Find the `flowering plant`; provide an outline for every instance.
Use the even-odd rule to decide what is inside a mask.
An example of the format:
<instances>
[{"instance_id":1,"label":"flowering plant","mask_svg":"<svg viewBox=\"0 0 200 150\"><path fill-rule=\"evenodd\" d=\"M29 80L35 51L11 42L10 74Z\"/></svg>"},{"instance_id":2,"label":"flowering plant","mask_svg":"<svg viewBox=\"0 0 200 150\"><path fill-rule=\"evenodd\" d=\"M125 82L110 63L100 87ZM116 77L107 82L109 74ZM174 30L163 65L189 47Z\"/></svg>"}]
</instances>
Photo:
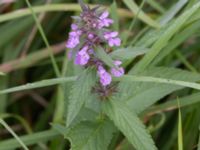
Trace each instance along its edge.
<instances>
[{"instance_id":1,"label":"flowering plant","mask_svg":"<svg viewBox=\"0 0 200 150\"><path fill-rule=\"evenodd\" d=\"M7 4L0 6L0 39L0 59L2 63L0 67L0 126L0 150L21 149L39 149L59 150L63 149L82 150L157 150L156 144L161 149L176 149L177 143L180 149L193 149L197 147L197 137L199 137L199 112L200 93L193 90L183 89L187 87L200 90L199 60L199 45L200 39L198 35L200 27L200 2L196 0L186 1L174 1L164 0L160 1L132 0L102 0L101 3L111 4L104 7L93 5L94 1L88 6L81 1L71 4L72 0L45 0L46 5L37 6L45 1L37 0L31 1L9 0L0 0L0 4ZM38 79L41 81L4 89L3 88ZM78 11L82 10L79 16L73 16L71 20L64 20L63 16L71 18L72 11ZM69 26L69 34L66 41L66 34L59 34ZM55 41L59 41L57 31L63 42L52 45ZM32 134L28 134L24 136L17 136L26 132L37 131ZM48 14L47 11L62 11L55 14ZM181 107L186 107L177 113L173 110ZM25 1L29 8L24 8ZM149 16L157 17L156 21ZM6 139L12 135L14 139ZM51 64L48 60L44 62L49 56ZM62 13L67 10L71 13ZM177 97L180 102L177 106ZM42 37L44 44L40 43ZM64 3L54 4L59 1ZM56 57L57 53L62 57ZM59 135L63 135L66 141ZM136 4L141 2L140 7ZM41 27L45 25L45 30ZM13 93L8 96L3 95ZM198 146L200 150L200 140ZM169 11L165 10L170 7ZM44 33L48 32L48 36ZM21 92L16 94L13 92Z\"/></svg>"},{"instance_id":2,"label":"flowering plant","mask_svg":"<svg viewBox=\"0 0 200 150\"><path fill-rule=\"evenodd\" d=\"M122 76L124 73L124 69L119 66L123 63L119 60L116 60L113 62L116 67L111 68L109 72L105 68L106 66L102 60L98 58L95 49L98 47L102 47L105 52L107 53L109 48L106 46L113 47L120 46L121 44L121 40L118 36L118 32L116 31L111 31L106 27L108 27L115 22L112 19L108 18L110 12L106 11L101 11L99 10L99 6L92 9L88 6L84 5L86 4L81 3L82 5L82 12L79 16L73 17L75 20L75 24L74 22L71 26L71 30L72 30L69 34L69 38L67 42L66 47L70 49L68 55L70 59L74 57L74 63L77 65L85 66L86 67L90 66L94 66L97 68L99 77L100 77L100 82L103 87L107 86L111 84L112 79L111 75L118 77Z\"/></svg>"}]
</instances>

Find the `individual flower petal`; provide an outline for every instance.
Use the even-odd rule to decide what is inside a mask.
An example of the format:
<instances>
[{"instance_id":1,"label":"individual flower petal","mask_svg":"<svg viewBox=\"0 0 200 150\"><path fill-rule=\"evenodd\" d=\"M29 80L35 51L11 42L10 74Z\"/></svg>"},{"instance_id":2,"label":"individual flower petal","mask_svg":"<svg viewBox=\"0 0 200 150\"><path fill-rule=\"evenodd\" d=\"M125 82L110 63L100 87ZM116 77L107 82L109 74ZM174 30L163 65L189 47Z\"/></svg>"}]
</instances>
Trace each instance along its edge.
<instances>
[{"instance_id":1,"label":"individual flower petal","mask_svg":"<svg viewBox=\"0 0 200 150\"><path fill-rule=\"evenodd\" d=\"M107 39L113 38L117 36L118 36L118 32L114 31L115 32L108 32L104 33L104 38Z\"/></svg>"},{"instance_id":2,"label":"individual flower petal","mask_svg":"<svg viewBox=\"0 0 200 150\"><path fill-rule=\"evenodd\" d=\"M114 61L114 63L116 66L120 66L122 63L123 62L119 60L115 60L117 61Z\"/></svg>"},{"instance_id":3,"label":"individual flower petal","mask_svg":"<svg viewBox=\"0 0 200 150\"><path fill-rule=\"evenodd\" d=\"M92 40L94 38L94 34L90 33L88 35L88 39Z\"/></svg>"},{"instance_id":4,"label":"individual flower petal","mask_svg":"<svg viewBox=\"0 0 200 150\"><path fill-rule=\"evenodd\" d=\"M100 77L100 82L103 86L107 86L108 85L112 82L112 78L110 74L101 66L99 67L98 68L98 73Z\"/></svg>"},{"instance_id":5,"label":"individual flower petal","mask_svg":"<svg viewBox=\"0 0 200 150\"><path fill-rule=\"evenodd\" d=\"M109 46L113 47L114 46L120 46L121 44L121 39L119 38L112 38L108 39L108 42Z\"/></svg>"},{"instance_id":6,"label":"individual flower petal","mask_svg":"<svg viewBox=\"0 0 200 150\"><path fill-rule=\"evenodd\" d=\"M117 69L113 68L111 70L111 74L116 77L120 77L124 75L124 68L121 67Z\"/></svg>"},{"instance_id":7,"label":"individual flower petal","mask_svg":"<svg viewBox=\"0 0 200 150\"><path fill-rule=\"evenodd\" d=\"M80 43L79 38L75 37L69 37L68 41L67 42L66 47L72 49L74 48Z\"/></svg>"},{"instance_id":8,"label":"individual flower petal","mask_svg":"<svg viewBox=\"0 0 200 150\"><path fill-rule=\"evenodd\" d=\"M87 48L89 47L85 47L77 53L75 60L75 64L79 65L83 65L82 66L87 64L90 58L89 54L87 52Z\"/></svg>"},{"instance_id":9,"label":"individual flower petal","mask_svg":"<svg viewBox=\"0 0 200 150\"><path fill-rule=\"evenodd\" d=\"M75 24L71 24L71 29L74 31L78 30L78 25Z\"/></svg>"},{"instance_id":10,"label":"individual flower petal","mask_svg":"<svg viewBox=\"0 0 200 150\"><path fill-rule=\"evenodd\" d=\"M111 74L116 77L119 77L124 75L124 71L125 72L123 67L119 67L122 63L122 62L118 60L117 59L114 63L117 68L118 66L117 70L116 68L111 68Z\"/></svg>"},{"instance_id":11,"label":"individual flower petal","mask_svg":"<svg viewBox=\"0 0 200 150\"><path fill-rule=\"evenodd\" d=\"M108 11L104 11L106 12L103 12L99 18L102 19L104 19L108 17L109 16L109 12Z\"/></svg>"}]
</instances>

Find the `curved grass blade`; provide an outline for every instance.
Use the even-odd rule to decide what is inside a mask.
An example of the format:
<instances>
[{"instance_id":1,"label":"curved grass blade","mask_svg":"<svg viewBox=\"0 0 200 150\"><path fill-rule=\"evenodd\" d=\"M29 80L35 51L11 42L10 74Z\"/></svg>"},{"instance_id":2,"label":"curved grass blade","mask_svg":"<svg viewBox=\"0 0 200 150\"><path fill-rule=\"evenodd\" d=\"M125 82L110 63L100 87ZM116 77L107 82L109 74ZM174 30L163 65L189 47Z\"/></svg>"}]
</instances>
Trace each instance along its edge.
<instances>
[{"instance_id":1,"label":"curved grass blade","mask_svg":"<svg viewBox=\"0 0 200 150\"><path fill-rule=\"evenodd\" d=\"M0 124L2 124L13 136L20 144L23 148L25 150L29 150L27 147L23 142L16 134L7 124L4 120L0 119Z\"/></svg>"},{"instance_id":2,"label":"curved grass blade","mask_svg":"<svg viewBox=\"0 0 200 150\"><path fill-rule=\"evenodd\" d=\"M192 82L188 82L184 81L174 80L162 78L155 77L145 76L128 75L127 75L125 75L119 78L116 78L113 80L118 81L123 81L132 82L130 81L137 82L150 82L161 83L168 84L177 85L185 87L187 87L195 89L200 90L200 84Z\"/></svg>"},{"instance_id":3,"label":"curved grass blade","mask_svg":"<svg viewBox=\"0 0 200 150\"><path fill-rule=\"evenodd\" d=\"M138 18L142 20L142 21L155 28L160 28L160 27L159 23L158 23L145 14L143 11L140 11L139 16L138 14ZM131 0L123 0L123 1L128 8L135 14L137 14L138 11L139 13L139 8L135 2Z\"/></svg>"},{"instance_id":4,"label":"curved grass blade","mask_svg":"<svg viewBox=\"0 0 200 150\"><path fill-rule=\"evenodd\" d=\"M58 77L60 76L60 72L54 56L52 48L51 48L46 36L42 27L39 20L38 19L29 1L30 0L25 0L28 6L35 21L37 27L39 31L46 46L49 51L50 58L56 75Z\"/></svg>"},{"instance_id":5,"label":"curved grass blade","mask_svg":"<svg viewBox=\"0 0 200 150\"><path fill-rule=\"evenodd\" d=\"M164 25L168 23L185 5L188 1L189 0L179 0L172 8L167 11L167 14L166 12L163 18L162 16L162 20L160 22L161 25Z\"/></svg>"},{"instance_id":6,"label":"curved grass blade","mask_svg":"<svg viewBox=\"0 0 200 150\"><path fill-rule=\"evenodd\" d=\"M38 88L49 86L60 84L68 82L70 82L74 81L78 78L76 77L67 77L63 78L59 78L46 80L40 81L33 83L29 83L24 85L11 88L0 91L0 95L3 94L11 93L24 90L28 90Z\"/></svg>"},{"instance_id":7,"label":"curved grass blade","mask_svg":"<svg viewBox=\"0 0 200 150\"><path fill-rule=\"evenodd\" d=\"M55 138L59 137L59 132L56 131L51 129L51 130L44 131L36 133L30 134L31 135L20 136L20 138L27 146L37 144L39 142L44 142L49 141ZM8 150L20 148L21 146L16 139L8 139L10 140L1 141L0 144L0 148L3 150Z\"/></svg>"},{"instance_id":8,"label":"curved grass blade","mask_svg":"<svg viewBox=\"0 0 200 150\"><path fill-rule=\"evenodd\" d=\"M147 68L149 65L154 59L161 51L167 44L168 42L172 37L187 21L199 8L200 6L200 2L198 2L198 3L188 10L183 13L179 18L175 20L171 26L167 29L166 29L162 35L153 45L150 50L138 64L134 67L134 71L137 73L138 72L140 72Z\"/></svg>"},{"instance_id":9,"label":"curved grass blade","mask_svg":"<svg viewBox=\"0 0 200 150\"><path fill-rule=\"evenodd\" d=\"M178 110L179 108L178 115L178 150L183 150L183 134L182 131L183 133L182 126L182 118L180 106L180 102L178 98L177 100L178 104Z\"/></svg>"},{"instance_id":10,"label":"curved grass blade","mask_svg":"<svg viewBox=\"0 0 200 150\"><path fill-rule=\"evenodd\" d=\"M81 11L79 4L48 4L50 5L40 6L34 6L33 9L35 13L50 12L68 11ZM28 9L22 9L14 11L13 12L2 15L0 15L0 23L3 22L15 19L26 16L31 15L31 11ZM133 17L133 14L130 12L124 9L119 8L118 11L119 15L123 16L124 17ZM90 5L91 7L95 7L97 5Z\"/></svg>"}]
</instances>

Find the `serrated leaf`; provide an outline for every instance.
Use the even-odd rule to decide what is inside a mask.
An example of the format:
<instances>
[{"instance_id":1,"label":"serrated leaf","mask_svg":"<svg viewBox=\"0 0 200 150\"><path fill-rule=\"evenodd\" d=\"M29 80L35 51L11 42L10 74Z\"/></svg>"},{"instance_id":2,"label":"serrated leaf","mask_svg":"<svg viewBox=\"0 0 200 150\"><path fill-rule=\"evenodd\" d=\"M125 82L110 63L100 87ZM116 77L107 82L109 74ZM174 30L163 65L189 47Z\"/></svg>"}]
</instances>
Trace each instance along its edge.
<instances>
[{"instance_id":1,"label":"serrated leaf","mask_svg":"<svg viewBox=\"0 0 200 150\"><path fill-rule=\"evenodd\" d=\"M152 19L148 16L141 10L138 16L138 18L149 25L153 27L158 28L160 27L159 23L158 23ZM130 0L123 0L123 1L130 10L135 14L137 14L138 10L140 9L134 1Z\"/></svg>"},{"instance_id":2,"label":"serrated leaf","mask_svg":"<svg viewBox=\"0 0 200 150\"><path fill-rule=\"evenodd\" d=\"M75 82L73 86L72 87L70 95L68 102L67 117L66 121L66 125L67 127L69 126L80 111L82 107L83 107L85 103L92 93L91 92L92 88L94 85L96 81L96 76L93 68L88 68L90 69L85 70L78 78Z\"/></svg>"},{"instance_id":3,"label":"serrated leaf","mask_svg":"<svg viewBox=\"0 0 200 150\"><path fill-rule=\"evenodd\" d=\"M105 51L102 47L97 47L96 52L97 57L101 60L107 65L112 68L116 68L115 64L114 66L114 61L112 59Z\"/></svg>"},{"instance_id":4,"label":"serrated leaf","mask_svg":"<svg viewBox=\"0 0 200 150\"><path fill-rule=\"evenodd\" d=\"M66 135L69 130L69 129L64 126L60 124L54 123L51 124L51 125L53 128L54 129L66 138Z\"/></svg>"},{"instance_id":5,"label":"serrated leaf","mask_svg":"<svg viewBox=\"0 0 200 150\"><path fill-rule=\"evenodd\" d=\"M183 88L184 87L174 85L170 85L159 83L152 83L132 82L134 83L121 82L120 85L119 89L120 89L119 95L119 99L126 101L128 104L135 112L140 113L153 104L165 96L175 91ZM163 78L169 78L174 80L191 81L196 81L200 80L200 75L198 74L178 69L172 68L157 67L155 68L151 68L137 75L140 75L145 76L145 75Z\"/></svg>"},{"instance_id":6,"label":"serrated leaf","mask_svg":"<svg viewBox=\"0 0 200 150\"><path fill-rule=\"evenodd\" d=\"M109 100L102 103L103 110L109 117L123 134L124 134L131 144L138 150L155 150L157 149L151 137L147 132L145 129L145 127L141 122L134 112L129 109L128 105L125 103L121 101L115 100L111 99L113 100Z\"/></svg>"},{"instance_id":7,"label":"serrated leaf","mask_svg":"<svg viewBox=\"0 0 200 150\"><path fill-rule=\"evenodd\" d=\"M123 60L133 59L138 56L142 55L148 52L149 50L148 48L140 47L126 47L128 48L124 48L116 50L111 53L110 52L110 56L114 59L118 59Z\"/></svg>"},{"instance_id":8,"label":"serrated leaf","mask_svg":"<svg viewBox=\"0 0 200 150\"><path fill-rule=\"evenodd\" d=\"M72 150L107 150L107 148L111 140L112 136L112 135L115 131L115 128L111 122L104 120L104 121L93 123L95 122L88 122L90 121L84 122L82 122L74 127L67 133L67 137L68 137L71 143L71 146Z\"/></svg>"}]
</instances>

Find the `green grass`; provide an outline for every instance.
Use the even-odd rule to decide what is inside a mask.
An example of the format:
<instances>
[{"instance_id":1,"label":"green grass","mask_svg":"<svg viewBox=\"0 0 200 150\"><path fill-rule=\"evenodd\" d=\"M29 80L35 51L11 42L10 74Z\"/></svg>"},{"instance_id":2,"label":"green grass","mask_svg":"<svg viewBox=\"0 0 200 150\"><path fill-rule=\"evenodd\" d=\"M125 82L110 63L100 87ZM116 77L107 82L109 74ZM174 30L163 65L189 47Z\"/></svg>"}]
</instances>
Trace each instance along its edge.
<instances>
[{"instance_id":1,"label":"green grass","mask_svg":"<svg viewBox=\"0 0 200 150\"><path fill-rule=\"evenodd\" d=\"M68 59L65 46L72 21L71 16L79 15L81 9L76 0L49 0L41 1L19 0L10 4L0 4L0 124L0 150L22 149L45 150L66 150L72 148L76 150L151 150L159 149L164 150L181 150L200 149L200 134L199 130L200 122L199 116L200 112L200 83L200 56L200 35L200 2L196 0L164 0L160 1L154 0L107 0L97 1L85 0L92 8L99 4L110 11L110 16L115 22L110 28L119 32L122 43L120 48L113 47L108 55L101 46L95 49L97 56L109 68L120 69L112 63L117 59L122 61L127 74L119 78L112 78L116 89L108 91L108 96L103 98L98 90L97 74L93 72L95 68L89 69L75 65L73 61ZM40 19L43 12L44 18Z\"/></svg>"}]
</instances>

